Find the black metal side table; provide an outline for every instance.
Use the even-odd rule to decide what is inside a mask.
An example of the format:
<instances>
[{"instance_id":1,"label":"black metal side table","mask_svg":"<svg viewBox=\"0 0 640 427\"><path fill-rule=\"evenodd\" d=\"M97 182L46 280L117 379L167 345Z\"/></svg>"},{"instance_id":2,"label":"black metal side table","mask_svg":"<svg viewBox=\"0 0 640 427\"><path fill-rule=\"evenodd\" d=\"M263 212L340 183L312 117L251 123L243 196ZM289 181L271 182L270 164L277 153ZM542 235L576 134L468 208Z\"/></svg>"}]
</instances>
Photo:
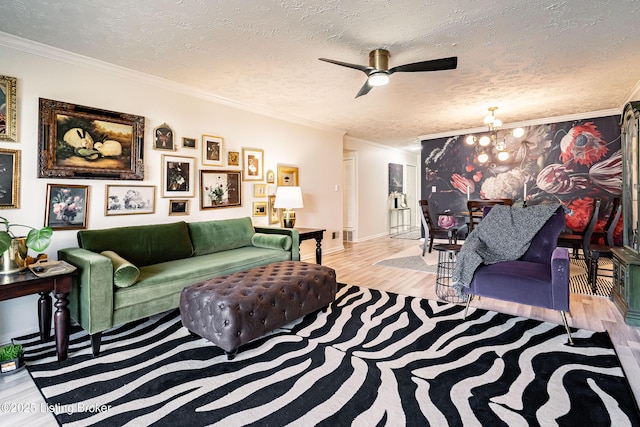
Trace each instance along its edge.
<instances>
[{"instance_id":1,"label":"black metal side table","mask_svg":"<svg viewBox=\"0 0 640 427\"><path fill-rule=\"evenodd\" d=\"M459 244L438 244L433 246L434 250L438 251L438 258L436 282L436 295L443 300L452 303L465 303L466 299L458 294L452 286L452 279L453 273L457 259L457 255L461 247Z\"/></svg>"}]
</instances>

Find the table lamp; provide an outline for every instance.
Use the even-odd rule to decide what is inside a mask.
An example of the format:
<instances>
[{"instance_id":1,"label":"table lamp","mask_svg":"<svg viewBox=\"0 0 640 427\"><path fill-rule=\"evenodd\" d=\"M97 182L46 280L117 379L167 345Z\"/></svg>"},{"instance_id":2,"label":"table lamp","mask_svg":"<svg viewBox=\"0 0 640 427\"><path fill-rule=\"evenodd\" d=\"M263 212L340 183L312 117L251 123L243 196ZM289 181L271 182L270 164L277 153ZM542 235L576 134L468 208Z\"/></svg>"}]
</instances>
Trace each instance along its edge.
<instances>
[{"instance_id":1,"label":"table lamp","mask_svg":"<svg viewBox=\"0 0 640 427\"><path fill-rule=\"evenodd\" d=\"M295 212L292 210L298 208L303 208L303 201L301 187L297 186L277 186L274 208L279 209L284 209L283 214L283 224L284 228L293 228L295 224Z\"/></svg>"}]
</instances>

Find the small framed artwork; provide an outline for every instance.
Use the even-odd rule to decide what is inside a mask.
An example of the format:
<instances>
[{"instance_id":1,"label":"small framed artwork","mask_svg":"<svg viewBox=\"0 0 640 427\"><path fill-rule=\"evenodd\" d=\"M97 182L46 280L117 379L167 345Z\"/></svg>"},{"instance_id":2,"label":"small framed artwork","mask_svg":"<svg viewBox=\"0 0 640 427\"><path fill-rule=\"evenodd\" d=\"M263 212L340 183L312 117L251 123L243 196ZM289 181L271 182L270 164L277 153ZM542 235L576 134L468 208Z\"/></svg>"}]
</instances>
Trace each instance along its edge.
<instances>
[{"instance_id":1,"label":"small framed artwork","mask_svg":"<svg viewBox=\"0 0 640 427\"><path fill-rule=\"evenodd\" d=\"M167 150L174 151L176 148L174 144L174 133L168 124L164 123L154 129L154 143L153 148L160 150Z\"/></svg>"},{"instance_id":2,"label":"small framed artwork","mask_svg":"<svg viewBox=\"0 0 640 427\"><path fill-rule=\"evenodd\" d=\"M266 191L267 187L266 184L260 184L254 184L254 197L266 197Z\"/></svg>"},{"instance_id":3,"label":"small framed artwork","mask_svg":"<svg viewBox=\"0 0 640 427\"><path fill-rule=\"evenodd\" d=\"M155 212L155 186L131 185L106 185L105 198L105 216L117 215L138 214L151 214Z\"/></svg>"},{"instance_id":4,"label":"small framed artwork","mask_svg":"<svg viewBox=\"0 0 640 427\"><path fill-rule=\"evenodd\" d=\"M279 212L277 208L276 210L274 206L275 204L275 195L269 195L268 198L269 223L270 224L280 223Z\"/></svg>"},{"instance_id":5,"label":"small framed artwork","mask_svg":"<svg viewBox=\"0 0 640 427\"><path fill-rule=\"evenodd\" d=\"M85 185L51 184L47 184L47 194L45 218L45 226L48 226L55 230L87 229L88 208L89 204L89 187Z\"/></svg>"},{"instance_id":6,"label":"small framed artwork","mask_svg":"<svg viewBox=\"0 0 640 427\"><path fill-rule=\"evenodd\" d=\"M196 140L195 138L191 138L183 137L182 140L182 144L184 148L188 148L195 149L196 147Z\"/></svg>"},{"instance_id":7,"label":"small framed artwork","mask_svg":"<svg viewBox=\"0 0 640 427\"><path fill-rule=\"evenodd\" d=\"M247 181L251 180L258 181L262 181L264 178L263 166L264 162L264 150L247 148L242 148L243 168L243 180Z\"/></svg>"},{"instance_id":8,"label":"small framed artwork","mask_svg":"<svg viewBox=\"0 0 640 427\"><path fill-rule=\"evenodd\" d=\"M189 215L189 204L190 200L186 199L171 199L169 202L169 216Z\"/></svg>"},{"instance_id":9,"label":"small framed artwork","mask_svg":"<svg viewBox=\"0 0 640 427\"><path fill-rule=\"evenodd\" d=\"M267 202L253 202L253 216L258 217L263 216L267 216Z\"/></svg>"},{"instance_id":10,"label":"small framed artwork","mask_svg":"<svg viewBox=\"0 0 640 427\"><path fill-rule=\"evenodd\" d=\"M0 149L0 209L13 208L19 208L20 184L21 179L20 172L21 167L20 156L20 150L4 149Z\"/></svg>"},{"instance_id":11,"label":"small framed artwork","mask_svg":"<svg viewBox=\"0 0 640 427\"><path fill-rule=\"evenodd\" d=\"M229 151L228 154L228 158L227 160L228 166L239 166L240 153L236 151Z\"/></svg>"},{"instance_id":12,"label":"small framed artwork","mask_svg":"<svg viewBox=\"0 0 640 427\"><path fill-rule=\"evenodd\" d=\"M221 136L206 135L202 135L202 164L206 166L223 166L223 156L224 140Z\"/></svg>"},{"instance_id":13,"label":"small framed artwork","mask_svg":"<svg viewBox=\"0 0 640 427\"><path fill-rule=\"evenodd\" d=\"M4 106L3 110L0 113L0 141L17 142L16 94L16 78L7 76L0 75L0 106Z\"/></svg>"},{"instance_id":14,"label":"small framed artwork","mask_svg":"<svg viewBox=\"0 0 640 427\"><path fill-rule=\"evenodd\" d=\"M275 183L275 175L273 170L268 170L266 174L266 180L268 184L272 184Z\"/></svg>"},{"instance_id":15,"label":"small framed artwork","mask_svg":"<svg viewBox=\"0 0 640 427\"><path fill-rule=\"evenodd\" d=\"M298 171L298 167L281 165L278 165L278 186L298 186L299 184Z\"/></svg>"},{"instance_id":16,"label":"small framed artwork","mask_svg":"<svg viewBox=\"0 0 640 427\"><path fill-rule=\"evenodd\" d=\"M145 121L144 117L40 98L39 103L39 135L38 178L56 178L144 180L144 135Z\"/></svg>"},{"instance_id":17,"label":"small framed artwork","mask_svg":"<svg viewBox=\"0 0 640 427\"><path fill-rule=\"evenodd\" d=\"M191 157L176 156L170 155L162 155L163 175L162 197L193 197L195 189L194 178L195 180L195 158Z\"/></svg>"},{"instance_id":18,"label":"small framed artwork","mask_svg":"<svg viewBox=\"0 0 640 427\"><path fill-rule=\"evenodd\" d=\"M241 206L241 172L234 170L200 170L200 209L207 209L231 207L236 207Z\"/></svg>"}]
</instances>

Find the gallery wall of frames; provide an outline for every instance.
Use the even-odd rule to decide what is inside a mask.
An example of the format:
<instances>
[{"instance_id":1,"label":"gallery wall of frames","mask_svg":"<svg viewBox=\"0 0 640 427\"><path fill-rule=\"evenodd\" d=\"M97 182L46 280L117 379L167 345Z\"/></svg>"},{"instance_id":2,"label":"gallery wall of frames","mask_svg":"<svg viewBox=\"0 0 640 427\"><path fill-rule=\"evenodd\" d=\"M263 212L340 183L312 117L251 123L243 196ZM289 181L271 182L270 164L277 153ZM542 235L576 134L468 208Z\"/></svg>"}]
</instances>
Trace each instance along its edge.
<instances>
[{"instance_id":1,"label":"gallery wall of frames","mask_svg":"<svg viewBox=\"0 0 640 427\"><path fill-rule=\"evenodd\" d=\"M429 200L430 208L437 212L461 212L466 210L467 199L493 199L506 198L513 199L516 205L532 205L551 202L559 202L567 207L566 221L568 229L579 232L585 228L590 216L593 199L602 198L600 228L606 220L613 198L622 195L622 172L620 115L602 117L524 127L524 136L516 138L506 130L499 131L498 138L505 138L509 159L503 163L492 156L490 161L483 164L478 161L476 147L465 144L467 134L422 141L422 186L422 198ZM617 239L621 239L623 226L620 220L615 234Z\"/></svg>"}]
</instances>

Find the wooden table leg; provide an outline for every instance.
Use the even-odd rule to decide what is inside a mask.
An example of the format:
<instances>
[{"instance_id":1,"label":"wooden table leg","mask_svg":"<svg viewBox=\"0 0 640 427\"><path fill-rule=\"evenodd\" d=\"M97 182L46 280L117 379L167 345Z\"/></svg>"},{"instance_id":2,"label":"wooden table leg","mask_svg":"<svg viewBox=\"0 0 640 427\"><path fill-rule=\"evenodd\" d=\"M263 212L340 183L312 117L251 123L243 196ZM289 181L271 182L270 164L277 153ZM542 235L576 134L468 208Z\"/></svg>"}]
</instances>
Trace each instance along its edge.
<instances>
[{"instance_id":1,"label":"wooden table leg","mask_svg":"<svg viewBox=\"0 0 640 427\"><path fill-rule=\"evenodd\" d=\"M46 342L50 340L51 336L51 309L52 299L49 291L45 292L40 292L40 297L38 301L38 309L39 329L41 342Z\"/></svg>"},{"instance_id":2,"label":"wooden table leg","mask_svg":"<svg viewBox=\"0 0 640 427\"><path fill-rule=\"evenodd\" d=\"M322 253L321 244L322 238L316 238L316 263L319 265L321 265L322 257Z\"/></svg>"},{"instance_id":3,"label":"wooden table leg","mask_svg":"<svg viewBox=\"0 0 640 427\"><path fill-rule=\"evenodd\" d=\"M55 293L56 300L55 304L56 310L54 314L54 324L55 330L56 348L58 357L58 361L62 361L67 360L69 335L70 313L68 307L68 298L67 300L68 293Z\"/></svg>"}]
</instances>

